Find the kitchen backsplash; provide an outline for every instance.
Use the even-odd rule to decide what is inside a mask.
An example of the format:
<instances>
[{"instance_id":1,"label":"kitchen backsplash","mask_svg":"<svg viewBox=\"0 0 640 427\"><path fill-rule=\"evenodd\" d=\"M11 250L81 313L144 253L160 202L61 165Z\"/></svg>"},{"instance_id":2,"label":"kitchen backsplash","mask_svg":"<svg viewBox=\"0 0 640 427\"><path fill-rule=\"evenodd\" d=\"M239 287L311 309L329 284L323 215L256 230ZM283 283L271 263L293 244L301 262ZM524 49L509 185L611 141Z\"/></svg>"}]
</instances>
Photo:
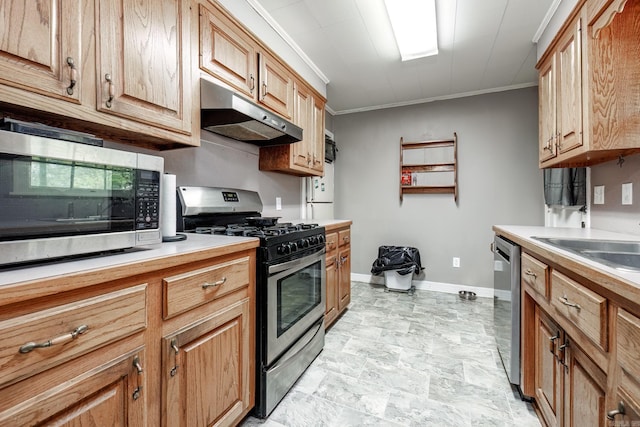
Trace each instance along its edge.
<instances>
[{"instance_id":1,"label":"kitchen backsplash","mask_svg":"<svg viewBox=\"0 0 640 427\"><path fill-rule=\"evenodd\" d=\"M623 158L621 163L617 160L591 167L591 184L590 189L592 202L590 215L591 227L594 228L640 235L640 154ZM622 205L622 184L632 183L631 205ZM594 204L593 192L595 186L604 186L604 204Z\"/></svg>"}]
</instances>

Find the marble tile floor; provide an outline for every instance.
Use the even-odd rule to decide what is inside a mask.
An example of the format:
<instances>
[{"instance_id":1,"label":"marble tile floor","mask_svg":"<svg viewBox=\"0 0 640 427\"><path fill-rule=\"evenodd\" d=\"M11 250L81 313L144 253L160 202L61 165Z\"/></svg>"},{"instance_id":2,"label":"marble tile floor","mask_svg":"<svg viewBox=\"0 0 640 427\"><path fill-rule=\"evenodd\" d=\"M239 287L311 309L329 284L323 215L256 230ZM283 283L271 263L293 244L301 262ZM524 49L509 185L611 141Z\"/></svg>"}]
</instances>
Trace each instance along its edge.
<instances>
[{"instance_id":1,"label":"marble tile floor","mask_svg":"<svg viewBox=\"0 0 640 427\"><path fill-rule=\"evenodd\" d=\"M266 421L248 417L241 423L241 427L380 426L438 426L442 427L501 426L540 427L539 422L531 405L520 400L509 384L497 352L493 332L493 308L491 299L462 300L455 294L416 290L414 295L384 291L384 286L353 282L351 302L348 310L327 332L324 349Z\"/></svg>"}]
</instances>

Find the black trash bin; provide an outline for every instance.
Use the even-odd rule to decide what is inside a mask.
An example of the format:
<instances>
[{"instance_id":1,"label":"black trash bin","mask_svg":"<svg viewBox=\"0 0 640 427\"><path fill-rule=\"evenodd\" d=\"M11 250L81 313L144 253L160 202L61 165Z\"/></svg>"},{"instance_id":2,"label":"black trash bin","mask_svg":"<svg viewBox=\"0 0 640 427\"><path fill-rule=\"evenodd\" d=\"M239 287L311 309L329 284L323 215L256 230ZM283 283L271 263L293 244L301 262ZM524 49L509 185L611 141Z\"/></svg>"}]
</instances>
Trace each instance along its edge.
<instances>
[{"instance_id":1,"label":"black trash bin","mask_svg":"<svg viewBox=\"0 0 640 427\"><path fill-rule=\"evenodd\" d=\"M378 257L373 263L371 273L375 275L385 275L385 286L389 289L407 291L412 288L412 279L414 273L419 273L423 268L421 262L419 250L413 247L399 246L380 246L378 250Z\"/></svg>"}]
</instances>

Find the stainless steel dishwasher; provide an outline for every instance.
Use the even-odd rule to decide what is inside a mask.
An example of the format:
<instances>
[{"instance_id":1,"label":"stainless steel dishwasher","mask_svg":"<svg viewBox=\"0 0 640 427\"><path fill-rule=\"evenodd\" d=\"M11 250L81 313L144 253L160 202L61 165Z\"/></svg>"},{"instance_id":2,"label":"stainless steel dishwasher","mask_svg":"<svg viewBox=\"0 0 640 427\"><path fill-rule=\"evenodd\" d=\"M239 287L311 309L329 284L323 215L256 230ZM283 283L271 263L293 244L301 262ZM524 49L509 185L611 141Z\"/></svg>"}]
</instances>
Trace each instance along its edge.
<instances>
[{"instance_id":1,"label":"stainless steel dishwasher","mask_svg":"<svg viewBox=\"0 0 640 427\"><path fill-rule=\"evenodd\" d=\"M498 351L510 383L516 386L521 397L520 341L520 247L502 236L496 235L493 242L494 262L494 317L495 335Z\"/></svg>"}]
</instances>

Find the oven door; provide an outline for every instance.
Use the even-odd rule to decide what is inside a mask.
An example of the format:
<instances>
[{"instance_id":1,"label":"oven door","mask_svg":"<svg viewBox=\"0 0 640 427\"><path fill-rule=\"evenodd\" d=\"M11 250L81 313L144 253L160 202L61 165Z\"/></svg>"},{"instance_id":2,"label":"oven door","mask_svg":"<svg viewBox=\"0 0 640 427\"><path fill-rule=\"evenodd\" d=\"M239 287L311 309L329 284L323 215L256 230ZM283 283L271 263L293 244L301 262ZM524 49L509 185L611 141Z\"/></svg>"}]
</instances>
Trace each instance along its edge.
<instances>
[{"instance_id":1,"label":"oven door","mask_svg":"<svg viewBox=\"0 0 640 427\"><path fill-rule=\"evenodd\" d=\"M318 251L298 259L270 266L268 270L267 293L267 365L271 365L283 352L292 345L315 323L324 316L326 295L325 247Z\"/></svg>"}]
</instances>

